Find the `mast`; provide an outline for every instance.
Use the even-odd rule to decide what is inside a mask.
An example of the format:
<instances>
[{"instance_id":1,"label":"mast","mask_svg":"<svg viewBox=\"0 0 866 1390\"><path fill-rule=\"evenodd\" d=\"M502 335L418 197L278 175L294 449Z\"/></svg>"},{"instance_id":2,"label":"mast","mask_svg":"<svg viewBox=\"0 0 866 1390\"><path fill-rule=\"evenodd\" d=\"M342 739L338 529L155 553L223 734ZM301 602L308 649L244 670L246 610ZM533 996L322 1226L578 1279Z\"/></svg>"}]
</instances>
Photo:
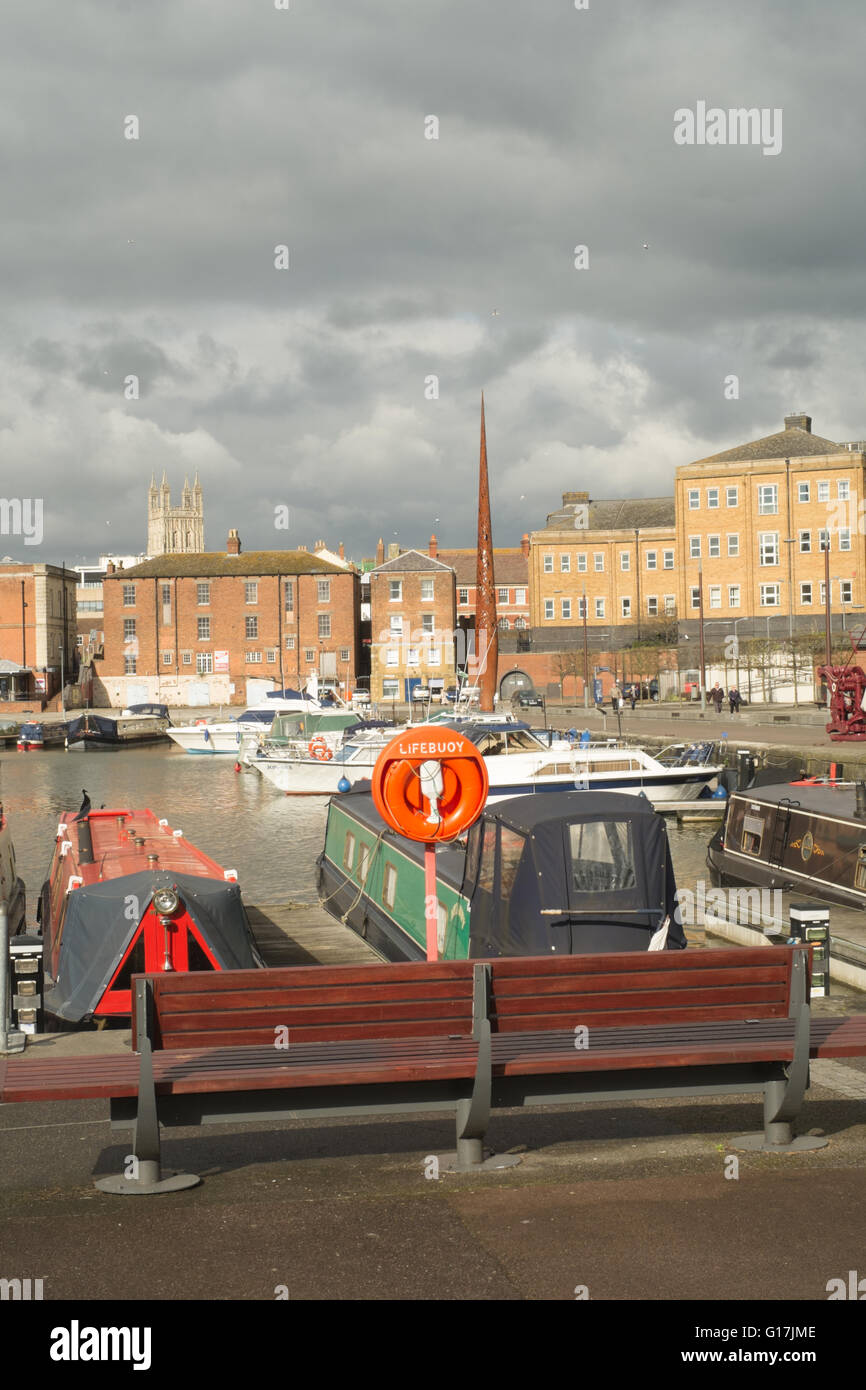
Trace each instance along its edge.
<instances>
[{"instance_id":1,"label":"mast","mask_svg":"<svg viewBox=\"0 0 866 1390\"><path fill-rule=\"evenodd\" d=\"M498 648L498 630L496 608L496 599L485 429L484 402L482 392L480 448L476 591L475 655L479 673L477 680L480 696L480 711L492 712L494 708L494 696L497 686Z\"/></svg>"}]
</instances>

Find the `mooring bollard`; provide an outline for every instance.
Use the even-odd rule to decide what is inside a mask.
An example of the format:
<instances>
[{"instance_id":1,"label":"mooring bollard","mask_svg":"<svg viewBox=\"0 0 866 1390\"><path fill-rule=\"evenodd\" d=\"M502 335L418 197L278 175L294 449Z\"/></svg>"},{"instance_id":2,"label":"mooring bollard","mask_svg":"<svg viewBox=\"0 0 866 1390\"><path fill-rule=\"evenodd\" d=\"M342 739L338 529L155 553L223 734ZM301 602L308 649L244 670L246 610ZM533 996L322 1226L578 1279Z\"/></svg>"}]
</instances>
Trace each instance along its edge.
<instances>
[{"instance_id":1,"label":"mooring bollard","mask_svg":"<svg viewBox=\"0 0 866 1390\"><path fill-rule=\"evenodd\" d=\"M821 903L805 901L791 902L789 914L791 937L813 945L811 997L830 996L830 909Z\"/></svg>"}]
</instances>

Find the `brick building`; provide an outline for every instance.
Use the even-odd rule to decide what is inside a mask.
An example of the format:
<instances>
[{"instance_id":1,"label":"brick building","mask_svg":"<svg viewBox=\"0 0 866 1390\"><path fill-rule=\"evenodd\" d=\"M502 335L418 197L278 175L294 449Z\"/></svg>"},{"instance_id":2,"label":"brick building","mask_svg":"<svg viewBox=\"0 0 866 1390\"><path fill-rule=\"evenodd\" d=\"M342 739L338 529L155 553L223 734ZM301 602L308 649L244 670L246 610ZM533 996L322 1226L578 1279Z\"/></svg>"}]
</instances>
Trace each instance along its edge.
<instances>
[{"instance_id":1,"label":"brick building","mask_svg":"<svg viewBox=\"0 0 866 1390\"><path fill-rule=\"evenodd\" d=\"M300 550L242 552L237 531L230 531L226 553L162 555L136 567L107 575L104 584L104 659L97 665L106 704L119 705L156 699L170 705L246 704L270 688L303 687L312 675L336 682L344 692L353 685L358 662L359 578L355 571Z\"/></svg>"},{"instance_id":2,"label":"brick building","mask_svg":"<svg viewBox=\"0 0 866 1390\"><path fill-rule=\"evenodd\" d=\"M782 431L676 469L677 551L681 558L679 573L680 628L693 637L698 625L699 573L702 581L705 624L718 620L741 637L757 634L782 637L799 632L823 630L825 563L822 544L829 533L831 608L846 617L849 609L864 606L864 537L860 530L861 502L866 494L866 454L861 441L856 447L814 436L808 414L786 416Z\"/></svg>"},{"instance_id":3,"label":"brick building","mask_svg":"<svg viewBox=\"0 0 866 1390\"><path fill-rule=\"evenodd\" d=\"M416 550L408 550L381 563L369 573L372 636L370 690L373 701L410 699L413 687L421 685L437 692L455 683L455 639L456 619L454 570L440 560Z\"/></svg>"},{"instance_id":4,"label":"brick building","mask_svg":"<svg viewBox=\"0 0 866 1390\"><path fill-rule=\"evenodd\" d=\"M7 560L0 564L0 699L6 712L15 712L16 706L31 708L40 706L60 690L61 648L66 679L74 677L77 665L75 592L77 576L74 571L48 564L27 564Z\"/></svg>"},{"instance_id":5,"label":"brick building","mask_svg":"<svg viewBox=\"0 0 866 1390\"><path fill-rule=\"evenodd\" d=\"M496 608L499 627L503 631L527 629L530 621L529 574L530 538L526 533L519 548L494 548L494 575L496 582ZM436 535L431 535L427 553L455 570L457 623L474 627L476 601L477 549L440 549Z\"/></svg>"}]
</instances>

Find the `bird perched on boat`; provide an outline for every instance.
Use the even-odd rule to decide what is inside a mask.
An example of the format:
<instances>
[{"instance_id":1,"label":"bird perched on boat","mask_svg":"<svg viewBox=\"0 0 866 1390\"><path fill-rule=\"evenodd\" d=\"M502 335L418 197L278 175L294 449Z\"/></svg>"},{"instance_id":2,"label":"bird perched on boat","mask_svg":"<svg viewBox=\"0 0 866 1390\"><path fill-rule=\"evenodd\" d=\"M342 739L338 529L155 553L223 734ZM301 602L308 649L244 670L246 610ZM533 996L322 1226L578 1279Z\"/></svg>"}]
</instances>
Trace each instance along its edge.
<instances>
[{"instance_id":1,"label":"bird perched on boat","mask_svg":"<svg viewBox=\"0 0 866 1390\"><path fill-rule=\"evenodd\" d=\"M83 793L83 800L77 816L74 818L76 822L87 817L91 810L91 802L86 789L82 789Z\"/></svg>"}]
</instances>

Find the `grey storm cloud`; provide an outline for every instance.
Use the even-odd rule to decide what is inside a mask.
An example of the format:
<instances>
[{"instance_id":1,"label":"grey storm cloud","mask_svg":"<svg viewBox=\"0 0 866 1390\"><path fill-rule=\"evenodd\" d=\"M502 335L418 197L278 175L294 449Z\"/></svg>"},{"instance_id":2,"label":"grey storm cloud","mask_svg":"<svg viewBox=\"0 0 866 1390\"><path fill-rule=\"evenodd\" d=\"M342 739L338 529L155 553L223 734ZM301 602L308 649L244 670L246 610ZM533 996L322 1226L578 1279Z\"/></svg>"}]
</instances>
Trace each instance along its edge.
<instances>
[{"instance_id":1,"label":"grey storm cloud","mask_svg":"<svg viewBox=\"0 0 866 1390\"><path fill-rule=\"evenodd\" d=\"M19 6L5 21L0 66L0 118L4 132L3 313L0 323L0 442L6 467L46 498L44 559L142 550L149 473L166 469L174 489L197 467L204 489L207 544L218 548L235 525L247 547L344 540L350 555L371 555L378 536L423 545L434 520L443 546L473 543L480 391L485 390L495 539L501 545L542 524L564 488L585 487L599 496L670 492L675 466L778 428L788 410L808 409L819 433L843 440L864 435L859 349L866 299L861 72L866 10L853 0L826 6L768 0L622 0L577 10L568 0L435 0L411 5L402 0L291 0L289 10L228 0L80 0L73 6ZM782 151L674 143L674 112L698 105L781 110ZM290 506L291 531L274 530L276 505ZM139 398L125 399L123 382L138 376ZM739 399L723 396L729 375L739 378ZM278 246L288 246L289 268L274 268ZM587 246L588 268L575 268L576 246Z\"/></svg>"}]
</instances>

